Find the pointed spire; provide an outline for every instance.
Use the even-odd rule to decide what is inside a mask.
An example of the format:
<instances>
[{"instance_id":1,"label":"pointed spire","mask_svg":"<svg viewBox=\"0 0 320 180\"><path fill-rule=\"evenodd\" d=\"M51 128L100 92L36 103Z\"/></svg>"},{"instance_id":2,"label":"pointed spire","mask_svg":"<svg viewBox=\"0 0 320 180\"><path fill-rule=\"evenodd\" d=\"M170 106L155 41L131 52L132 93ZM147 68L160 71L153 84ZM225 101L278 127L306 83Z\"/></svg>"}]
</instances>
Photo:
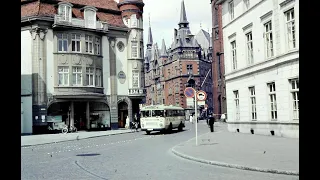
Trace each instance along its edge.
<instances>
[{"instance_id":1,"label":"pointed spire","mask_svg":"<svg viewBox=\"0 0 320 180\"><path fill-rule=\"evenodd\" d=\"M165 43L164 39L162 39L162 47L160 53L160 57L167 56L168 56Z\"/></svg>"},{"instance_id":2,"label":"pointed spire","mask_svg":"<svg viewBox=\"0 0 320 180\"><path fill-rule=\"evenodd\" d=\"M182 24L189 24L189 22L187 20L185 7L184 2L184 0L182 0L181 4L181 8L180 19L179 25Z\"/></svg>"},{"instance_id":3,"label":"pointed spire","mask_svg":"<svg viewBox=\"0 0 320 180\"><path fill-rule=\"evenodd\" d=\"M150 12L149 14L149 26L148 39L147 46L152 46L153 42L152 34L151 30L150 19Z\"/></svg>"}]
</instances>

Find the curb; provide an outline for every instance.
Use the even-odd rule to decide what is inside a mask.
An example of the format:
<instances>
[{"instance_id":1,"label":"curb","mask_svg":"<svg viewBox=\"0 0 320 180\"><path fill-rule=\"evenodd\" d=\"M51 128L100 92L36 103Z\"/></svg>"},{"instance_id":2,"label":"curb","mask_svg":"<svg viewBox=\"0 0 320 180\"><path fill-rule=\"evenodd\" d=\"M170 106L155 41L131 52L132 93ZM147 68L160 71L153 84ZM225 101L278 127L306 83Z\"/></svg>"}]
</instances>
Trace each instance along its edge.
<instances>
[{"instance_id":1,"label":"curb","mask_svg":"<svg viewBox=\"0 0 320 180\"><path fill-rule=\"evenodd\" d=\"M94 138L98 137L109 136L122 134L133 133L135 133L130 131L128 132L124 132L112 134L101 135L88 137L80 138L79 136L79 139L75 139L65 140L52 142L44 143L29 145L21 145L21 147L28 147L42 145L50 144L54 144L63 142L74 141L84 139Z\"/></svg>"},{"instance_id":2,"label":"curb","mask_svg":"<svg viewBox=\"0 0 320 180\"><path fill-rule=\"evenodd\" d=\"M230 164L222 162L214 161L207 160L190 156L182 153L175 150L175 147L180 146L178 145L184 144L196 138L194 137L184 142L180 143L172 148L171 149L172 153L176 155L185 159L211 165L221 166L222 167L233 168L243 170L255 171L268 173L279 174L290 175L299 176L299 172L295 171L278 170L274 169L267 169L255 167L251 167L234 164ZM198 138L205 135L206 133L199 136L198 137Z\"/></svg>"}]
</instances>

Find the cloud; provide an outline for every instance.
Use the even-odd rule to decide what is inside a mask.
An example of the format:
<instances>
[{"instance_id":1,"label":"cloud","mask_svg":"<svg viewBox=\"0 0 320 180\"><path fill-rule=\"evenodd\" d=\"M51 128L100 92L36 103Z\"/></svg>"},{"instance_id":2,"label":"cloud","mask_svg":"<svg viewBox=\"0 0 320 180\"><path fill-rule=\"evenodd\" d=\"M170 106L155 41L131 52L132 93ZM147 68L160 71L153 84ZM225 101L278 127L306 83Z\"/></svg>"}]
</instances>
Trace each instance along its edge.
<instances>
[{"instance_id":1,"label":"cloud","mask_svg":"<svg viewBox=\"0 0 320 180\"><path fill-rule=\"evenodd\" d=\"M164 39L166 44L167 48L171 45L173 36L174 28L178 28L178 23L180 19L181 0L144 0L143 2L145 3L143 16L144 22L144 44L146 45L148 39L149 15L150 13L150 20L152 31L153 37L153 41L157 43L161 46L162 39ZM206 31L211 30L212 25L211 10L210 0L196 0L198 1L190 0L184 0L187 18L189 22L189 26L192 34L197 34L201 28L200 27L200 23L202 28Z\"/></svg>"}]
</instances>

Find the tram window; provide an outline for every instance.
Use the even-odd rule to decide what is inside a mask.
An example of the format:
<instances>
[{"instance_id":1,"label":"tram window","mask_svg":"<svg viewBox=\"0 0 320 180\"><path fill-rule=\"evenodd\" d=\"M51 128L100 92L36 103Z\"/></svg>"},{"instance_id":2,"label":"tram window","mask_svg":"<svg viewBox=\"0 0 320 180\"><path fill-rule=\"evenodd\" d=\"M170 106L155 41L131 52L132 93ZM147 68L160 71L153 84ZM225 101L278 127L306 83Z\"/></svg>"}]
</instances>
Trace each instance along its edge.
<instances>
[{"instance_id":1,"label":"tram window","mask_svg":"<svg viewBox=\"0 0 320 180\"><path fill-rule=\"evenodd\" d=\"M164 117L164 110L153 110L152 112L152 116L157 116Z\"/></svg>"},{"instance_id":2,"label":"tram window","mask_svg":"<svg viewBox=\"0 0 320 180\"><path fill-rule=\"evenodd\" d=\"M149 111L141 111L142 117L150 117L150 115Z\"/></svg>"}]
</instances>

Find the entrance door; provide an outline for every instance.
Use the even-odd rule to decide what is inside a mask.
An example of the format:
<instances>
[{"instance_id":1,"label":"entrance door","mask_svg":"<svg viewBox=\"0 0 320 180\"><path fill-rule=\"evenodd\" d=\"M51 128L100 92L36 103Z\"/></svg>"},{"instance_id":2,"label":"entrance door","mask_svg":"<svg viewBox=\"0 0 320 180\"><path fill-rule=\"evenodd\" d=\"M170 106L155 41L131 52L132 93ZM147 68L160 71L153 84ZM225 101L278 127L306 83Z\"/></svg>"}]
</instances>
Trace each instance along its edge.
<instances>
[{"instance_id":1,"label":"entrance door","mask_svg":"<svg viewBox=\"0 0 320 180\"><path fill-rule=\"evenodd\" d=\"M125 127L126 119L128 115L128 106L126 102L120 102L118 106L118 128L123 128Z\"/></svg>"}]
</instances>

